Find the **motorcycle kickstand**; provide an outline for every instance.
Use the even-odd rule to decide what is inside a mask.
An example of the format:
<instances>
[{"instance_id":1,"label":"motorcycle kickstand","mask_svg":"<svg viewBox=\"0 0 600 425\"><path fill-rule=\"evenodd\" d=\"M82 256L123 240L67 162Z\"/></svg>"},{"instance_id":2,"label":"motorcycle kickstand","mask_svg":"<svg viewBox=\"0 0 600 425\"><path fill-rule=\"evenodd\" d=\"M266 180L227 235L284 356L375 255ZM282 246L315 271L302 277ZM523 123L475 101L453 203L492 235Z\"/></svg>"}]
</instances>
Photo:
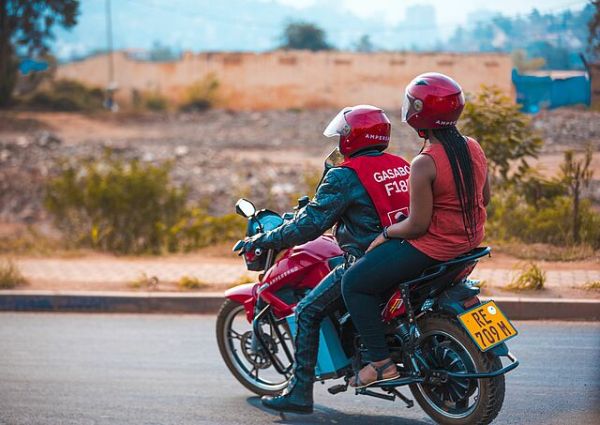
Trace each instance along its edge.
<instances>
[{"instance_id":1,"label":"motorcycle kickstand","mask_svg":"<svg viewBox=\"0 0 600 425\"><path fill-rule=\"evenodd\" d=\"M407 408L410 408L414 406L414 401L403 395L401 392L394 388L390 388L385 390L392 394L393 394L400 399L405 403Z\"/></svg>"}]
</instances>

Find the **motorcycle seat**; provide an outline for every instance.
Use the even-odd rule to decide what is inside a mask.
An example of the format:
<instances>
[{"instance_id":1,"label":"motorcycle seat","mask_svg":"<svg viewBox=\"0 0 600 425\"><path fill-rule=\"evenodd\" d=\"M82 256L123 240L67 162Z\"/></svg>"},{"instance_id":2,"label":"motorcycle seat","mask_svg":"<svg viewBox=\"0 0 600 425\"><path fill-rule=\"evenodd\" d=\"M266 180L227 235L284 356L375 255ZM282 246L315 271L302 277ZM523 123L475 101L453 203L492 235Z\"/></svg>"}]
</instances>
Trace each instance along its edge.
<instances>
[{"instance_id":1,"label":"motorcycle seat","mask_svg":"<svg viewBox=\"0 0 600 425\"><path fill-rule=\"evenodd\" d=\"M490 255L491 249L490 247L478 247L467 253L461 255L451 260L439 264L424 270L422 274L417 278L407 281L401 282L400 285L405 285L412 286L420 283L431 282L440 278L446 281L449 279L453 279L458 275L467 267L476 263L478 259L487 255Z\"/></svg>"}]
</instances>

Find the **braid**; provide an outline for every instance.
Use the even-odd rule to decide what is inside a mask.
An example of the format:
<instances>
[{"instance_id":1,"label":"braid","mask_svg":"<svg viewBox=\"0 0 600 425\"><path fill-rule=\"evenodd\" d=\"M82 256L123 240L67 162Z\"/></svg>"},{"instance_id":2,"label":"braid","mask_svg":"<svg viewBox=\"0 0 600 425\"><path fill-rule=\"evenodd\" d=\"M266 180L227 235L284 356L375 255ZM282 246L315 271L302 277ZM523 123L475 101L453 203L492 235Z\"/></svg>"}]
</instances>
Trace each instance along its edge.
<instances>
[{"instance_id":1,"label":"braid","mask_svg":"<svg viewBox=\"0 0 600 425\"><path fill-rule=\"evenodd\" d=\"M471 156L467 144L466 138L462 136L456 127L454 126L445 128L432 130L435 137L441 142L449 161L454 179L457 196L461 206L464 228L470 242L475 233L477 224L477 219L475 213L476 209L475 182Z\"/></svg>"}]
</instances>

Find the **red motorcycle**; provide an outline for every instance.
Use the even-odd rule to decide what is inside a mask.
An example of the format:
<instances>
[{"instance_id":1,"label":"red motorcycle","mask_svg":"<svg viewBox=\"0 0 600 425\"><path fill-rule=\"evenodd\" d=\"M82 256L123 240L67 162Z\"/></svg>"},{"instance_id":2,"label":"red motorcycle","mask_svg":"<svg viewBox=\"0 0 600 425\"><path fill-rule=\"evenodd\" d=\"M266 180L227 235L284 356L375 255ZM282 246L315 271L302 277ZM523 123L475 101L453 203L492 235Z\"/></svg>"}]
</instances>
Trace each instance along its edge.
<instances>
[{"instance_id":1,"label":"red motorcycle","mask_svg":"<svg viewBox=\"0 0 600 425\"><path fill-rule=\"evenodd\" d=\"M409 408L414 402L399 391L399 387L408 385L412 394L424 411L440 424L487 424L495 418L502 407L505 389L504 374L516 368L519 362L509 351L504 341L517 335L516 329L493 301L481 302L478 297L479 289L468 277L480 258L490 254L490 247L481 247L457 258L424 271L418 279L402 282L391 293L383 294L381 319L387 326L386 337L392 356L401 374L398 379L355 390L356 395L366 395L392 401L399 397ZM249 270L262 271L258 282L236 286L224 292L226 299L218 315L216 330L219 349L228 368L240 383L257 395L275 395L285 388L294 368L293 339L295 328L294 306L335 267L344 261L343 253L332 236L324 235L308 243L278 252L258 249L241 253ZM320 381L342 379L341 383L328 388L331 395L347 391L349 379L364 365L363 356L365 349L347 311L339 311L326 318L321 325L319 349L315 380ZM250 201L241 198L236 205L236 212L248 219L247 236L274 229L293 217L293 213L279 214L265 209L257 211ZM308 197L299 199L299 208L308 203ZM233 251L239 251L244 244L239 240ZM501 357L508 358L507 366L502 365Z\"/></svg>"}]
</instances>

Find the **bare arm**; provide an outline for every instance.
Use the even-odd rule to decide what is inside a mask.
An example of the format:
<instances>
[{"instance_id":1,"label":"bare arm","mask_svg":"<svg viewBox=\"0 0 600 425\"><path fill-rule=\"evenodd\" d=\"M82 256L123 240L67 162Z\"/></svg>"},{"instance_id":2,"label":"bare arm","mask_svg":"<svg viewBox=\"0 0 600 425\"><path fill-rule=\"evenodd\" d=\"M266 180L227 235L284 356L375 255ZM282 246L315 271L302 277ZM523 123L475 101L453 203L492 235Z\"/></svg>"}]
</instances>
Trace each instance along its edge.
<instances>
[{"instance_id":1,"label":"bare arm","mask_svg":"<svg viewBox=\"0 0 600 425\"><path fill-rule=\"evenodd\" d=\"M436 176L436 171L435 164L432 158L427 155L418 155L413 161L411 165L411 172L409 180L410 188L410 212L408 218L401 222L394 224L388 228L388 236L394 238L413 239L424 235L427 231L431 222L433 206L433 196L432 183Z\"/></svg>"}]
</instances>

